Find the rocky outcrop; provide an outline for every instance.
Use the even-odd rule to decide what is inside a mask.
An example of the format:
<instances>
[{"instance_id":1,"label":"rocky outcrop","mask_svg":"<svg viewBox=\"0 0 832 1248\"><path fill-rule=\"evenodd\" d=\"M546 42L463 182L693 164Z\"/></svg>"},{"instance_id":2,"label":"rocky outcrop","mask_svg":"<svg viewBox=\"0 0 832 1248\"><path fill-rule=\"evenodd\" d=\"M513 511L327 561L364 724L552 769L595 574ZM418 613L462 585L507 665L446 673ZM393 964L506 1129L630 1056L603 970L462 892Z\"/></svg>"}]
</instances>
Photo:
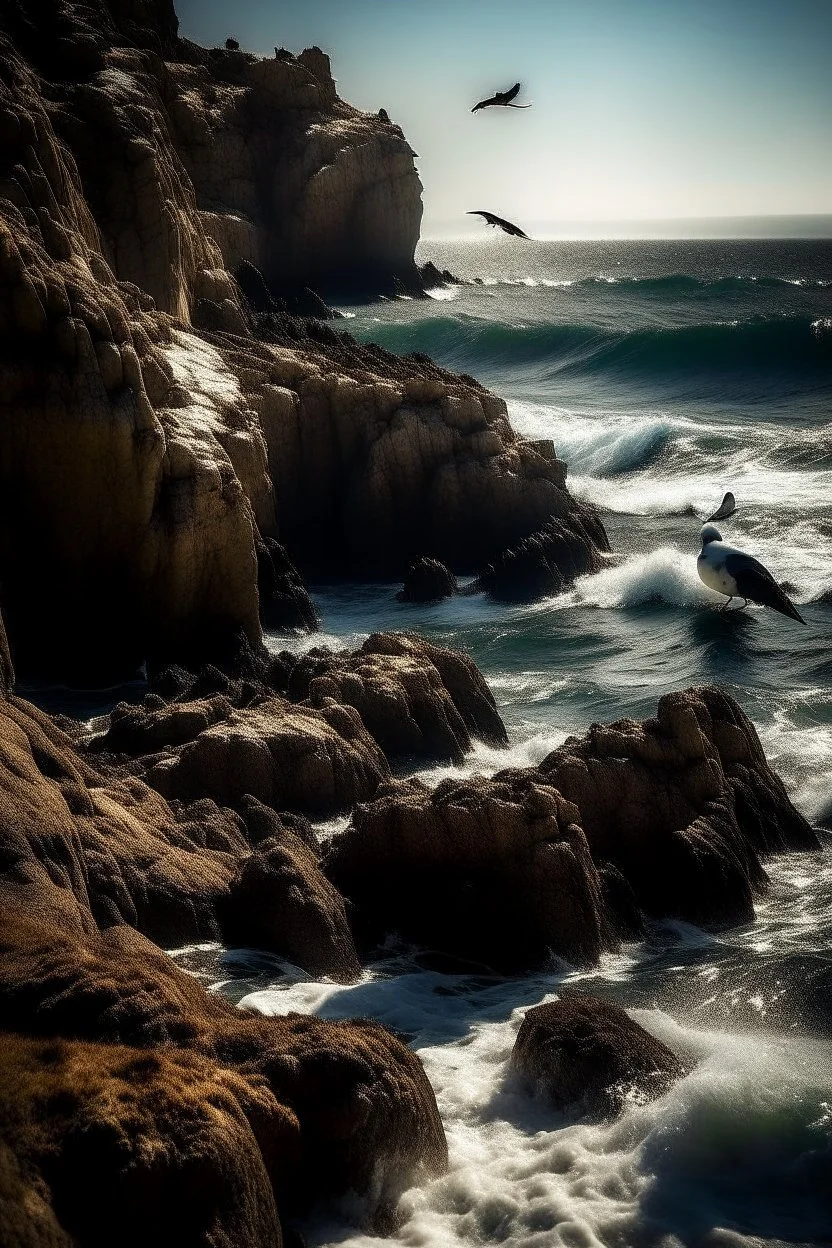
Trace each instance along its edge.
<instances>
[{"instance_id":1,"label":"rocky outcrop","mask_svg":"<svg viewBox=\"0 0 832 1248\"><path fill-rule=\"evenodd\" d=\"M256 542L258 591L261 621L270 630L283 631L315 632L319 626L319 618L306 587L284 548L275 539L267 538Z\"/></svg>"},{"instance_id":2,"label":"rocky outcrop","mask_svg":"<svg viewBox=\"0 0 832 1248\"><path fill-rule=\"evenodd\" d=\"M255 1248L274 1248L283 1241L272 1186L257 1137L286 1136L288 1114L260 1079L239 1075L200 1055L181 1050L144 1054L130 1047L61 1040L35 1040L0 1033L0 1232L3 1244L64 1246L99 1243L108 1238L125 1246L190 1244L208 1247L244 1243Z\"/></svg>"},{"instance_id":3,"label":"rocky outcrop","mask_svg":"<svg viewBox=\"0 0 832 1248\"><path fill-rule=\"evenodd\" d=\"M409 568L402 588L396 595L398 601L417 603L431 603L456 595L458 591L458 585L456 579L446 566L438 560L421 557L414 561Z\"/></svg>"},{"instance_id":4,"label":"rocky outcrop","mask_svg":"<svg viewBox=\"0 0 832 1248\"><path fill-rule=\"evenodd\" d=\"M517 1036L511 1059L513 1069L558 1111L570 1109L601 1118L618 1116L627 1103L643 1103L664 1093L675 1080L685 1073L683 1065L669 1048L632 1020L624 1010L610 1002L587 996L570 995L527 1011Z\"/></svg>"},{"instance_id":5,"label":"rocky outcrop","mask_svg":"<svg viewBox=\"0 0 832 1248\"><path fill-rule=\"evenodd\" d=\"M389 776L388 763L354 709L327 699L320 708L294 705L275 695L239 710L226 704L221 718L185 744L175 747L146 768L147 782L166 797L190 801L206 795L223 804L236 805L247 793L277 809L288 808L322 816L344 811L373 794L380 782ZM178 720L182 717L181 707L171 712L161 710L155 713L162 722L171 714Z\"/></svg>"},{"instance_id":6,"label":"rocky outcrop","mask_svg":"<svg viewBox=\"0 0 832 1248\"><path fill-rule=\"evenodd\" d=\"M767 883L760 856L789 850L818 848L817 838L806 820L792 805L781 781L769 768L753 725L731 696L712 686L670 694L660 700L656 717L640 723L625 719L609 725L594 725L583 738L570 738L542 762L536 774L576 806L594 858L614 863L630 883L642 908L650 915L680 918L710 928L750 921L753 916L753 898Z\"/></svg>"},{"instance_id":7,"label":"rocky outcrop","mask_svg":"<svg viewBox=\"0 0 832 1248\"><path fill-rule=\"evenodd\" d=\"M177 967L137 929L177 941L211 933L258 940L318 973L351 979L358 971L340 898L319 872L309 826L285 821L249 798L236 815L204 799L188 809L170 807L137 779L108 780L80 758L48 718L13 697L0 702L0 1015L2 1029L34 1039L0 1041L4 1110L0 1132L0 1176L11 1191L10 1227L42 1225L54 1243L109 1240L124 1213L136 1213L120 1238L136 1244L151 1234L165 1243L278 1243L274 1197L281 1215L351 1193L363 1199L368 1224L389 1229L398 1195L408 1184L442 1169L448 1156L434 1098L418 1059L383 1028L370 1023L328 1023L299 1015L273 1020L241 1013ZM90 1204L84 1202L91 1176L106 1180L108 1192Z\"/></svg>"},{"instance_id":8,"label":"rocky outcrop","mask_svg":"<svg viewBox=\"0 0 832 1248\"><path fill-rule=\"evenodd\" d=\"M2 616L0 616L0 698L6 697L11 693L14 683L14 671Z\"/></svg>"},{"instance_id":9,"label":"rocky outcrop","mask_svg":"<svg viewBox=\"0 0 832 1248\"><path fill-rule=\"evenodd\" d=\"M497 600L512 602L530 601L560 593L577 577L600 570L603 566L603 553L611 549L601 520L591 507L575 504L571 512L561 519L551 520L516 545L504 551L478 575L477 586Z\"/></svg>"},{"instance_id":10,"label":"rocky outcrop","mask_svg":"<svg viewBox=\"0 0 832 1248\"><path fill-rule=\"evenodd\" d=\"M508 973L542 965L552 954L582 966L595 963L602 948L616 944L603 903L602 886L573 806L523 773L508 773L498 780L443 781L433 792L416 780L390 783L373 802L357 807L347 830L336 838L325 861L325 872L351 903L355 938L367 949L390 935Z\"/></svg>"},{"instance_id":11,"label":"rocky outcrop","mask_svg":"<svg viewBox=\"0 0 832 1248\"><path fill-rule=\"evenodd\" d=\"M461 762L475 738L497 745L507 745L507 735L488 686L472 660L460 651L436 646L412 634L373 634L358 651L346 655L314 650L297 660L287 674L287 695L295 701L307 701L313 707L325 707L332 700L356 709L367 729L388 758L399 755L419 755Z\"/></svg>"},{"instance_id":12,"label":"rocky outcrop","mask_svg":"<svg viewBox=\"0 0 832 1248\"><path fill-rule=\"evenodd\" d=\"M273 812L264 812L251 798L240 802L241 814L221 808L202 794L194 804L171 806L137 777L114 778L99 771L77 753L51 721L24 702L15 699L0 703L0 830L3 860L26 875L47 865L53 879L60 878L75 893L98 925L129 924L163 945L210 939L253 941L315 972L350 981L359 970L342 900L320 872L316 850ZM257 914L247 912L253 894L263 908Z\"/></svg>"}]
</instances>

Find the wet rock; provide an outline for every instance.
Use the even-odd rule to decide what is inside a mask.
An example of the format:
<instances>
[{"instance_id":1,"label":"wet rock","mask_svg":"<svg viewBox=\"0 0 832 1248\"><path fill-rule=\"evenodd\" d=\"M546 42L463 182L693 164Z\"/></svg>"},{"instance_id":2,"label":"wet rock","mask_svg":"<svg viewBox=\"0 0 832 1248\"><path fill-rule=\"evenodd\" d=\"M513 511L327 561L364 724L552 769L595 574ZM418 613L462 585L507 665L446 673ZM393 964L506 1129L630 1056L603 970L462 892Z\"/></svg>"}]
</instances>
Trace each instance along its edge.
<instances>
[{"instance_id":1,"label":"wet rock","mask_svg":"<svg viewBox=\"0 0 832 1248\"><path fill-rule=\"evenodd\" d=\"M674 1053L631 1019L619 1006L593 997L570 995L527 1011L512 1051L512 1067L559 1111L571 1109L596 1117L609 1118L619 1114L631 1098L639 1104L663 1094L685 1070Z\"/></svg>"},{"instance_id":2,"label":"wet rock","mask_svg":"<svg viewBox=\"0 0 832 1248\"><path fill-rule=\"evenodd\" d=\"M457 595L458 587L456 579L446 566L438 560L422 557L412 563L405 578L403 588L396 595L397 600L404 602L425 603L434 602Z\"/></svg>"},{"instance_id":3,"label":"wet rock","mask_svg":"<svg viewBox=\"0 0 832 1248\"><path fill-rule=\"evenodd\" d=\"M261 619L268 628L280 631L293 631L314 632L319 626L319 619L306 587L284 548L275 539L265 538L256 543L259 594Z\"/></svg>"},{"instance_id":4,"label":"wet rock","mask_svg":"<svg viewBox=\"0 0 832 1248\"><path fill-rule=\"evenodd\" d=\"M559 520L554 519L516 545L504 551L478 575L478 586L496 600L512 602L525 602L560 593L577 577L600 570L603 565L602 552L610 550L603 524L592 510L576 506L572 513Z\"/></svg>"},{"instance_id":5,"label":"wet rock","mask_svg":"<svg viewBox=\"0 0 832 1248\"><path fill-rule=\"evenodd\" d=\"M632 887L640 905L650 916L679 918L710 928L751 921L754 895L764 888L767 879L759 858L769 853L818 848L818 840L805 818L794 808L782 783L768 765L754 727L734 700L716 687L708 686L670 694L660 700L656 718L641 723L626 719L607 725L593 725L583 738L572 737L540 763L538 775L575 805L595 860L614 863Z\"/></svg>"},{"instance_id":6,"label":"wet rock","mask_svg":"<svg viewBox=\"0 0 832 1248\"><path fill-rule=\"evenodd\" d=\"M324 863L326 873L351 904L354 930L359 944L367 949L394 934L407 941L512 974L542 964L553 955L580 965L594 964L603 948L616 944L604 907L601 884L573 806L523 773L505 773L501 780L443 781L433 792L416 780L388 784L374 801L357 807L347 830L334 841Z\"/></svg>"},{"instance_id":7,"label":"wet rock","mask_svg":"<svg viewBox=\"0 0 832 1248\"><path fill-rule=\"evenodd\" d=\"M388 756L415 754L460 761L469 750L474 737L495 745L507 745L506 733L488 686L473 661L462 652L434 645L411 634L386 633L371 635L358 651L346 655L312 651L296 662L288 678L287 695L294 700L307 701L313 706L324 706L331 700L356 709L367 729Z\"/></svg>"}]
</instances>

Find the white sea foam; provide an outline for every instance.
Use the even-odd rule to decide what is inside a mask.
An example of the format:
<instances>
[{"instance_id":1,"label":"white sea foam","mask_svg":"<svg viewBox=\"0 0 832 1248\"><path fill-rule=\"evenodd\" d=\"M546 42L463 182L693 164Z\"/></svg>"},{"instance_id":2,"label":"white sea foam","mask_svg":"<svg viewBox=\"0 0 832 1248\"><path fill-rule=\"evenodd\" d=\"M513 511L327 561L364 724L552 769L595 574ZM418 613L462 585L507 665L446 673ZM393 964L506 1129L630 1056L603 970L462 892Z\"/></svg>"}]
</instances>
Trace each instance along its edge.
<instances>
[{"instance_id":1,"label":"white sea foam","mask_svg":"<svg viewBox=\"0 0 832 1248\"><path fill-rule=\"evenodd\" d=\"M544 980L498 981L471 997L460 977L420 972L376 979L366 974L355 986L307 983L253 993L240 1004L270 1014L299 1009L332 1018L370 1015L411 1036L433 1087L449 1143L450 1164L447 1175L405 1194L400 1206L404 1222L392 1242L420 1248L501 1243L517 1248L630 1248L637 1243L685 1244L697 1240L714 1227L744 1219L749 1233L805 1239L821 1231L825 1211L824 1156L832 1147L832 1119L829 1112L830 1047L827 1043L708 1032L686 1027L657 1010L633 1010L634 1019L677 1052L691 1071L658 1100L644 1105L632 1096L618 1122L598 1124L554 1112L511 1076L510 1054L526 1008L552 996ZM331 1224L307 1227L311 1244L338 1241L345 1248L378 1248L380 1241ZM814 1197L806 1185L815 1173L819 1185ZM757 1200L757 1190L768 1190L770 1201ZM738 1234L736 1243L754 1242Z\"/></svg>"},{"instance_id":2,"label":"white sea foam","mask_svg":"<svg viewBox=\"0 0 832 1248\"><path fill-rule=\"evenodd\" d=\"M699 580L695 560L690 551L682 551L676 546L663 546L644 555L631 556L618 565L577 579L571 593L553 601L551 606L562 607L579 605L606 609L638 606L658 602L677 605L712 605L725 600L711 591Z\"/></svg>"}]
</instances>

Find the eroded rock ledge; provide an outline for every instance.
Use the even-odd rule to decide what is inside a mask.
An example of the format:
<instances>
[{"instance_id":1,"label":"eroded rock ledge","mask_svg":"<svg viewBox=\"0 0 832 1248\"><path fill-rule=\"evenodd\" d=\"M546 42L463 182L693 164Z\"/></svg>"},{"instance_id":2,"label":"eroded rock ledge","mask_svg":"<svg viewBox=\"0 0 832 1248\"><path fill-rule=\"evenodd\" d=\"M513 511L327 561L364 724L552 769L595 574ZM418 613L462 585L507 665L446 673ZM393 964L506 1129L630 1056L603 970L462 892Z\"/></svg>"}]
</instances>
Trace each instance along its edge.
<instances>
[{"instance_id":1,"label":"eroded rock ledge","mask_svg":"<svg viewBox=\"0 0 832 1248\"><path fill-rule=\"evenodd\" d=\"M90 684L129 674L140 665L219 654L239 632L255 647L261 636L260 613L282 627L310 627L315 617L292 569L338 577L403 576L412 559L426 554L473 573L553 519L577 540L585 529L551 442L525 442L508 425L505 404L472 380L439 370L424 358L397 359L313 322L252 312L229 270L247 256L275 283L312 282L317 271L346 279L344 256L378 287L411 266L421 204L412 155L397 126L337 99L325 55L316 50L262 62L242 52L206 51L179 39L170 3L69 3L55 22L50 7L8 4L0 16L0 561L6 618L20 670ZM289 562L267 556L275 539L284 545ZM63 626L51 627L59 603Z\"/></svg>"}]
</instances>

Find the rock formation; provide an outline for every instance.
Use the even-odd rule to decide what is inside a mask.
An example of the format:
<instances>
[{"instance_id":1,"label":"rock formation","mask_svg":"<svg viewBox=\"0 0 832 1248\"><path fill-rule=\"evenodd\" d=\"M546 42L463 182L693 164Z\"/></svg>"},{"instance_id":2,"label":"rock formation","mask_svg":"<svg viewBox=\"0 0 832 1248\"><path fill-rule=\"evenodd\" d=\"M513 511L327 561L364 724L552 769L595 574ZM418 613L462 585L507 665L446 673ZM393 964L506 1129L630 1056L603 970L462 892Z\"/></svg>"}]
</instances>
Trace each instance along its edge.
<instances>
[{"instance_id":1,"label":"rock formation","mask_svg":"<svg viewBox=\"0 0 832 1248\"><path fill-rule=\"evenodd\" d=\"M312 623L293 573L268 543L278 538L305 573L401 576L413 558L425 553L472 572L555 516L571 532L580 519L551 444L524 442L508 426L504 404L471 381L358 344L322 325L251 308L228 270L255 260L271 283L288 289L324 280L368 284L372 291L412 277L421 201L412 155L397 126L338 100L325 55L316 49L263 61L236 49L203 50L179 38L170 2L63 4L60 15L13 0L0 19L0 397L4 410L0 439L0 568L8 629L20 668L89 683L131 673L142 663L212 657L241 632L254 647L259 643L258 572L265 619L282 628ZM62 628L51 626L56 604L61 606Z\"/></svg>"},{"instance_id":2,"label":"rock formation","mask_svg":"<svg viewBox=\"0 0 832 1248\"><path fill-rule=\"evenodd\" d=\"M391 935L511 974L542 964L553 954L583 966L595 963L602 948L615 946L615 934L609 927L600 882L574 807L524 773L507 774L499 780L444 781L432 792L417 780L389 783L374 801L356 808L349 828L335 840L325 861L326 873L351 904L356 938L365 949Z\"/></svg>"},{"instance_id":3,"label":"rock formation","mask_svg":"<svg viewBox=\"0 0 832 1248\"><path fill-rule=\"evenodd\" d=\"M137 778L107 779L79 756L49 718L5 691L0 696L0 1005L0 1175L3 1242L102 1243L124 1219L123 1242L142 1244L149 1234L162 1243L280 1243L278 1218L350 1193L364 1199L367 1224L389 1230L399 1192L413 1181L443 1169L448 1154L432 1091L417 1059L385 1029L372 1023L329 1023L297 1015L276 1019L244 1014L202 987L145 938L185 940L215 935L255 940L320 973L348 979L358 971L341 899L320 873L310 828L244 798L239 815L203 799L190 807L170 807Z\"/></svg>"},{"instance_id":4,"label":"rock formation","mask_svg":"<svg viewBox=\"0 0 832 1248\"><path fill-rule=\"evenodd\" d=\"M570 995L527 1011L517 1036L511 1059L512 1066L533 1089L560 1111L570 1109L600 1117L616 1117L630 1099L640 1103L661 1095L685 1070L673 1052L612 1003L588 996Z\"/></svg>"},{"instance_id":5,"label":"rock formation","mask_svg":"<svg viewBox=\"0 0 832 1248\"><path fill-rule=\"evenodd\" d=\"M818 840L806 820L792 805L780 780L769 767L753 725L731 696L712 686L670 694L660 700L656 717L640 723L625 719L609 725L594 725L583 738L570 738L540 764L537 775L575 805L595 860L613 862L630 883L642 908L650 915L681 918L709 928L749 921L753 916L753 897L767 882L759 857L770 853L817 848Z\"/></svg>"},{"instance_id":6,"label":"rock formation","mask_svg":"<svg viewBox=\"0 0 832 1248\"><path fill-rule=\"evenodd\" d=\"M453 596L459 591L456 579L446 566L438 560L421 557L414 561L408 570L402 589L396 596L400 602L431 603Z\"/></svg>"}]
</instances>

